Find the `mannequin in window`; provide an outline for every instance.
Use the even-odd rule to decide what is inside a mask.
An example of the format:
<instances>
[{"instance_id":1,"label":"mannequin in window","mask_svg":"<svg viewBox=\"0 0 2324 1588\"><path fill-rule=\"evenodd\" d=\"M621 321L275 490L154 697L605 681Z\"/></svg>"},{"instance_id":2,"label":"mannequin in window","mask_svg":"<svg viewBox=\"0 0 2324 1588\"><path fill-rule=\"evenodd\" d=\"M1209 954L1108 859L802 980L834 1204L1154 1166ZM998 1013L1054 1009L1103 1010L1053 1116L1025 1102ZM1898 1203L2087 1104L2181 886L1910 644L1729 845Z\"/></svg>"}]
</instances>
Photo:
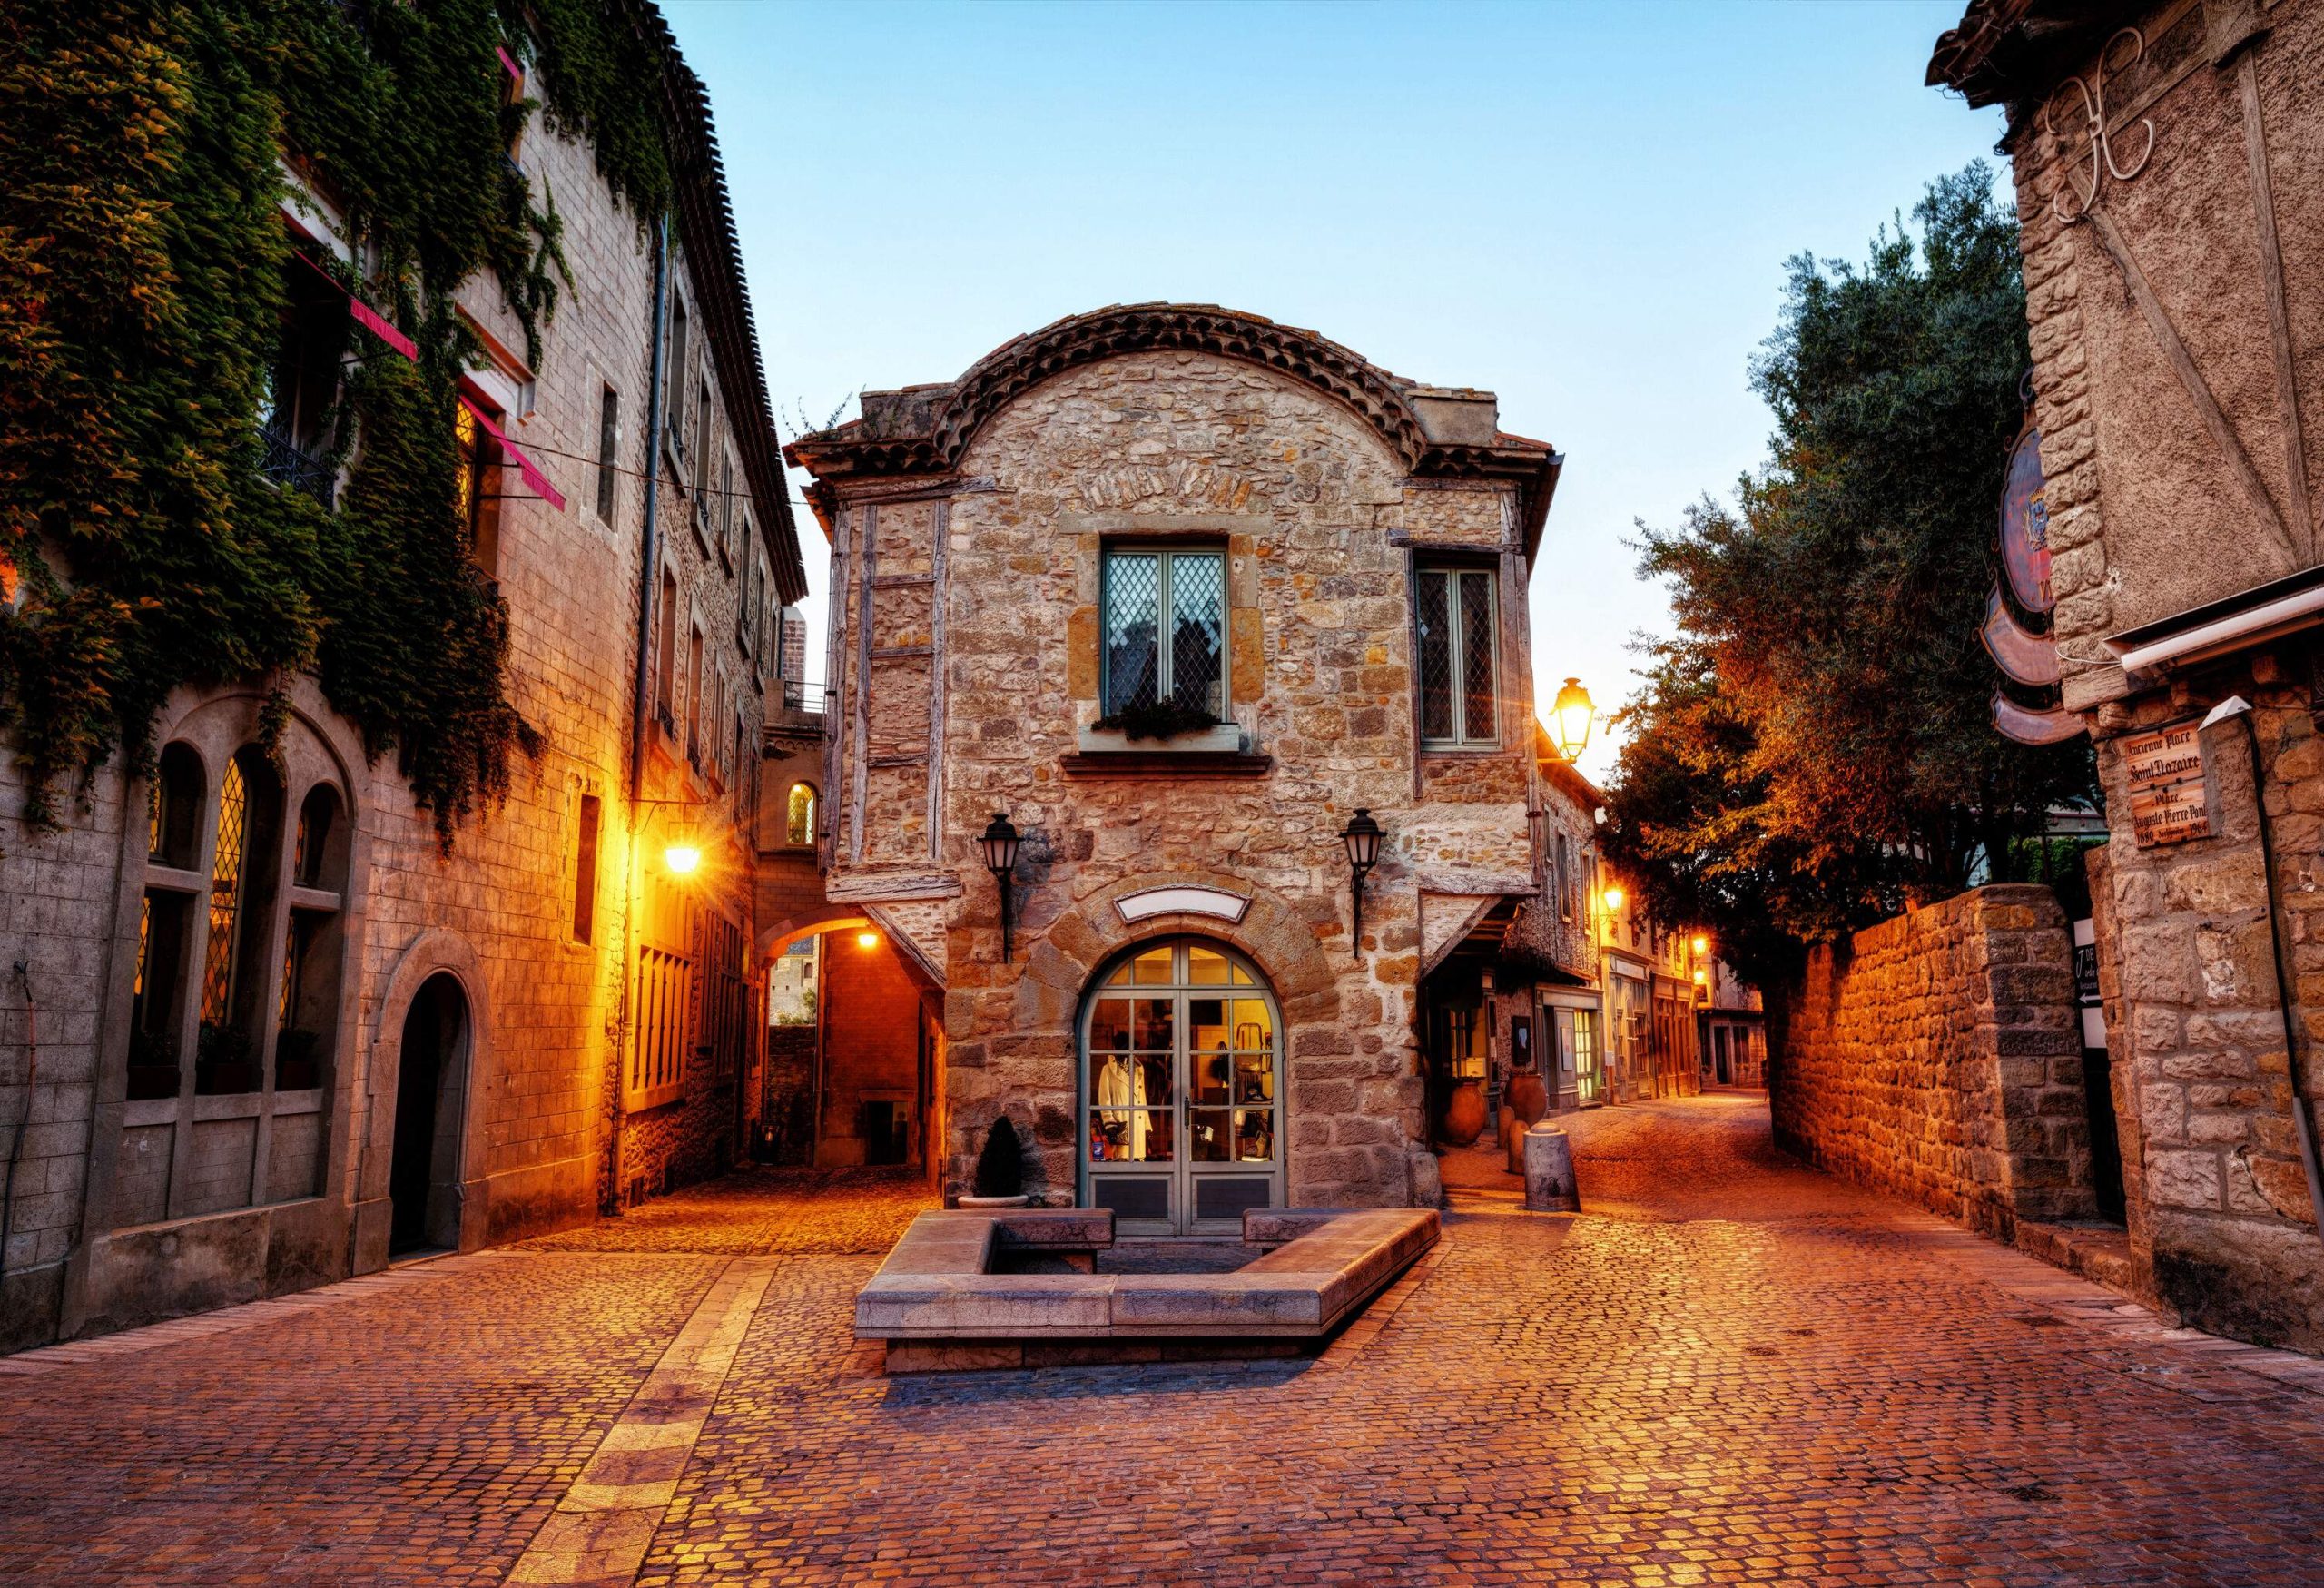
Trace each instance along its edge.
<instances>
[{"instance_id":1,"label":"mannequin in window","mask_svg":"<svg viewBox=\"0 0 2324 1588\"><path fill-rule=\"evenodd\" d=\"M1142 1107L1147 1100L1143 1070L1126 1054L1108 1054L1098 1078L1096 1102L1100 1110L1137 1110L1128 1115L1123 1135L1116 1141L1110 1156L1132 1161L1145 1159L1149 1120Z\"/></svg>"}]
</instances>

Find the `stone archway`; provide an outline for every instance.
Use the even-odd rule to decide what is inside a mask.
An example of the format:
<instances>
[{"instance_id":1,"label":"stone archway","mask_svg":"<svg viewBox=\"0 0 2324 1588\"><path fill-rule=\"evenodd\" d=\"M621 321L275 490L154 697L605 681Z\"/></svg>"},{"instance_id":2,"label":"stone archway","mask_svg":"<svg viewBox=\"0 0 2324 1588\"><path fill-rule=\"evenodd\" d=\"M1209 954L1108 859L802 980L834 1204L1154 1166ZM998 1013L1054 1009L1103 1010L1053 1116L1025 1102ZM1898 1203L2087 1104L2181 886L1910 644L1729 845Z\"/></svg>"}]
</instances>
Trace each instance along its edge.
<instances>
[{"instance_id":1,"label":"stone archway","mask_svg":"<svg viewBox=\"0 0 2324 1588\"><path fill-rule=\"evenodd\" d=\"M947 1004L950 1039L948 1183L964 1184L990 1121L1005 1110L1031 1142L1028 1189L1054 1206L1071 1202L1076 1184L1077 1024L1085 991L1103 966L1136 942L1179 934L1215 939L1248 959L1273 987L1284 1028L1289 1175L1285 1198L1291 1205L1403 1206L1435 1198L1434 1162L1420 1140L1423 1091L1405 1052L1390 1050L1377 1034L1352 1032L1338 977L1320 940L1331 926L1242 878L1206 872L1167 872L1126 879L1068 904L1023 952L1021 972L970 985L957 973ZM1247 902L1238 920L1198 911L1167 911L1126 919L1117 902L1172 886L1212 891Z\"/></svg>"},{"instance_id":2,"label":"stone archway","mask_svg":"<svg viewBox=\"0 0 2324 1588\"><path fill-rule=\"evenodd\" d=\"M481 959L464 936L439 927L423 932L403 950L383 982L366 1036L363 1070L364 1116L354 1220L352 1270L359 1275L386 1266L393 1237L392 1179L396 1115L406 1027L421 990L441 976L458 987L463 1017L459 1043L462 1091L451 1103L457 1111L455 1149L447 1168L448 1199L456 1213L445 1215L447 1243L466 1250L486 1244L489 1226L487 1144L483 1111L495 1077L489 990Z\"/></svg>"}]
</instances>

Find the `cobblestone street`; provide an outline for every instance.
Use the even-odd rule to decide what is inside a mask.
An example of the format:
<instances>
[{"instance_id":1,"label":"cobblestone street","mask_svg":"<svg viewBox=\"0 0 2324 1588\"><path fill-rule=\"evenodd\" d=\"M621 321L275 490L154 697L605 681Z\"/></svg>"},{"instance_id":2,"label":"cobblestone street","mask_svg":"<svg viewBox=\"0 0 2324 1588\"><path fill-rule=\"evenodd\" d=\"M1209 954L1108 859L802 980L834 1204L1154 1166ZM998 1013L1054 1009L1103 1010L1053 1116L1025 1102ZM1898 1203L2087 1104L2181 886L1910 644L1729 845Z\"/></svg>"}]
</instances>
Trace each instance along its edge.
<instances>
[{"instance_id":1,"label":"cobblestone street","mask_svg":"<svg viewBox=\"0 0 2324 1588\"><path fill-rule=\"evenodd\" d=\"M11 1583L491 1583L542 1579L527 1551L679 1335L732 1317L732 1354L671 1499L637 1535L638 1583L2313 1583L2324 1582L2324 1365L2171 1332L2102 1290L1787 1162L1768 1145L1763 1100L1730 1094L1608 1109L1572 1121L1587 1214L1569 1219L1523 1214L1481 1153L1450 1165L1456 1202L1437 1253L1318 1360L1206 1367L1098 1368L887 1380L848 1335L852 1295L923 1197L910 1181L755 1173L530 1247L438 1260L281 1301L0 1361L0 1579Z\"/></svg>"}]
</instances>

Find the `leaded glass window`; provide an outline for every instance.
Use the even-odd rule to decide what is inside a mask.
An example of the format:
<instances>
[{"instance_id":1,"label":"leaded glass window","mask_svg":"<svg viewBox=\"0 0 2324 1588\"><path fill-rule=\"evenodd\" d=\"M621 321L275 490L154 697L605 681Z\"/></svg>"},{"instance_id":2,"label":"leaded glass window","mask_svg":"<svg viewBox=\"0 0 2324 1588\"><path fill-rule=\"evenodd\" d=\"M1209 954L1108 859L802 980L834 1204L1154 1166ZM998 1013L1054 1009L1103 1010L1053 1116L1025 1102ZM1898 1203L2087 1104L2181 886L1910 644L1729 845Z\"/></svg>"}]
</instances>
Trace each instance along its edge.
<instances>
[{"instance_id":1,"label":"leaded glass window","mask_svg":"<svg viewBox=\"0 0 2324 1588\"><path fill-rule=\"evenodd\" d=\"M1482 568L1423 567L1417 570L1415 593L1422 739L1439 745L1489 745L1497 743L1494 575Z\"/></svg>"},{"instance_id":2,"label":"leaded glass window","mask_svg":"<svg viewBox=\"0 0 2324 1588\"><path fill-rule=\"evenodd\" d=\"M1213 721L1227 720L1226 637L1226 559L1221 550L1109 549L1105 560L1104 715L1154 709L1167 700L1185 711L1206 713Z\"/></svg>"}]
</instances>

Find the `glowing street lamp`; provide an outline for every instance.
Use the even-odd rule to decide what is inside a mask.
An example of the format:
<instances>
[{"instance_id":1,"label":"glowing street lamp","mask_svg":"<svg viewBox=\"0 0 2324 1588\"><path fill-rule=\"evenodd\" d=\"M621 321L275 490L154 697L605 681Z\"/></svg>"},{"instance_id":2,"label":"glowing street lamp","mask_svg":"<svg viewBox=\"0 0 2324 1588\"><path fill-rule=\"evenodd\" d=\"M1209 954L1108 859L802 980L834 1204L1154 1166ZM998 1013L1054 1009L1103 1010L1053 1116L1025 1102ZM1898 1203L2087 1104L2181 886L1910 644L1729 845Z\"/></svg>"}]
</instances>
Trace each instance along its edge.
<instances>
[{"instance_id":1,"label":"glowing street lamp","mask_svg":"<svg viewBox=\"0 0 2324 1588\"><path fill-rule=\"evenodd\" d=\"M1626 893L1620 885L1613 885L1604 889L1603 901L1606 910L1610 912L1619 912L1623 907L1626 902Z\"/></svg>"},{"instance_id":2,"label":"glowing street lamp","mask_svg":"<svg viewBox=\"0 0 2324 1588\"><path fill-rule=\"evenodd\" d=\"M667 844L663 853L663 860L665 870L675 876L690 876L699 870L703 857L702 851L698 845L691 842L681 840Z\"/></svg>"},{"instance_id":3,"label":"glowing street lamp","mask_svg":"<svg viewBox=\"0 0 2324 1588\"><path fill-rule=\"evenodd\" d=\"M1699 957L1708 954L1709 948L1709 942L1707 936L1696 935L1691 939L1691 948L1694 954Z\"/></svg>"},{"instance_id":4,"label":"glowing street lamp","mask_svg":"<svg viewBox=\"0 0 2324 1588\"><path fill-rule=\"evenodd\" d=\"M880 942L879 934L873 931L864 931L859 932L856 937L858 947L868 950L877 947Z\"/></svg>"},{"instance_id":5,"label":"glowing street lamp","mask_svg":"<svg viewBox=\"0 0 2324 1588\"><path fill-rule=\"evenodd\" d=\"M1576 761L1589 742L1594 711L1593 701L1576 677L1568 677L1553 700L1551 712L1550 735L1562 758L1570 764Z\"/></svg>"}]
</instances>

